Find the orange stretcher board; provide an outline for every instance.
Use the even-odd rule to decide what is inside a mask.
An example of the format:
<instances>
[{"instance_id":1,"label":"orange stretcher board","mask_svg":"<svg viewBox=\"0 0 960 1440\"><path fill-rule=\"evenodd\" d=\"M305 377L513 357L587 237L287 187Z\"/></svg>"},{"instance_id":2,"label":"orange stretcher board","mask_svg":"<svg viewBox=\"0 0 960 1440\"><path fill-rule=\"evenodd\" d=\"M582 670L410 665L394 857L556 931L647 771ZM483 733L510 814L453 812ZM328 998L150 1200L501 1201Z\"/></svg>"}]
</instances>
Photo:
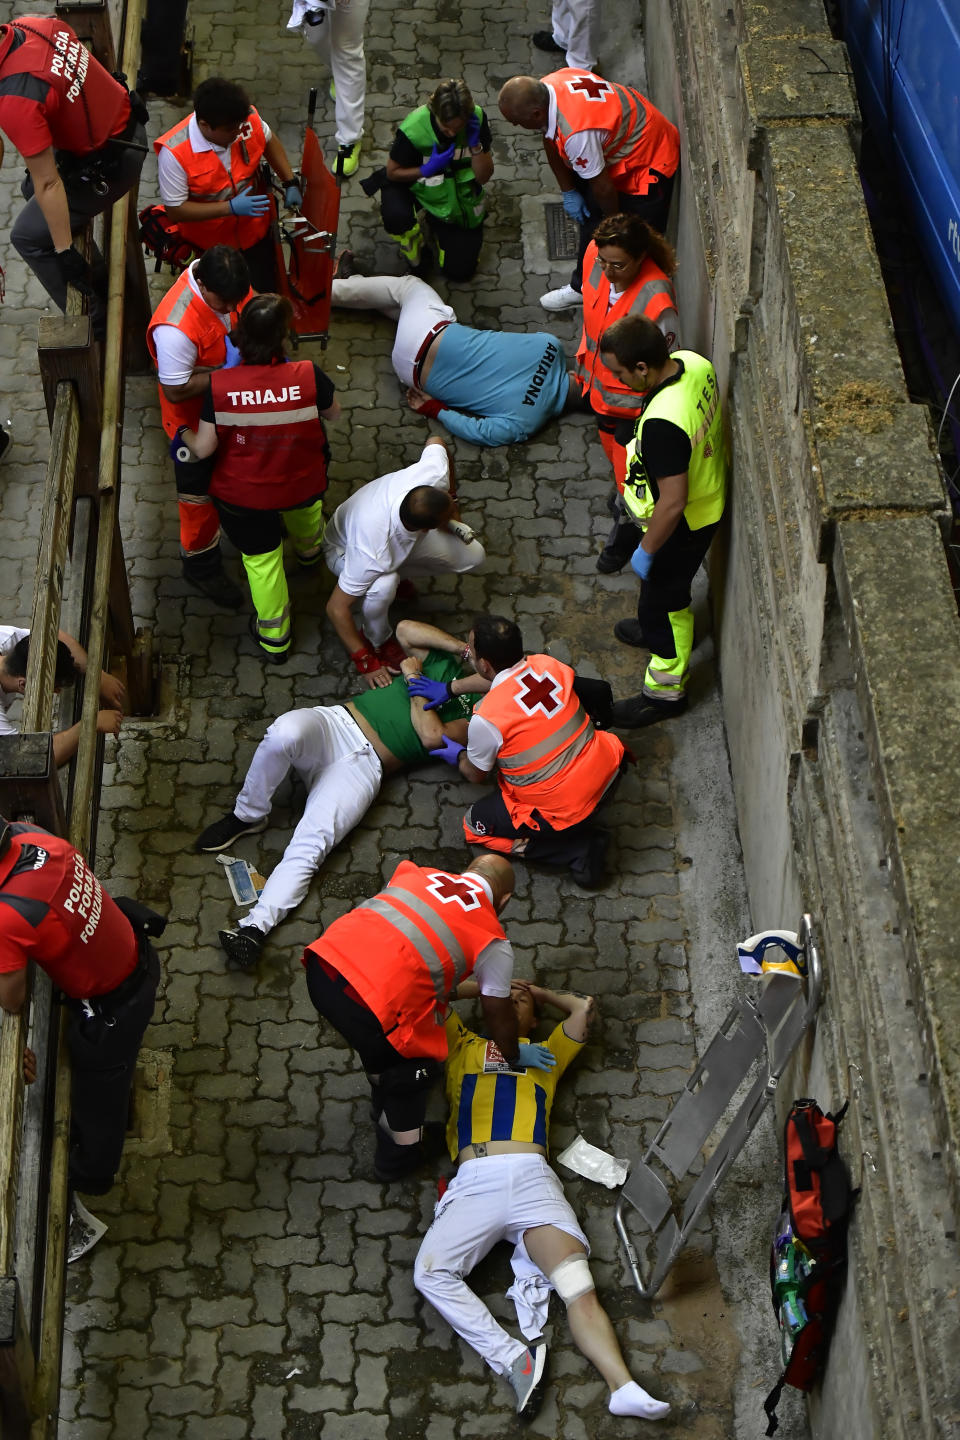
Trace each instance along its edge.
<instances>
[{"instance_id":1,"label":"orange stretcher board","mask_svg":"<svg viewBox=\"0 0 960 1440\"><path fill-rule=\"evenodd\" d=\"M301 339L319 339L324 349L329 337L331 293L340 202L340 186L325 164L317 135L308 122L305 134L302 164L302 182L303 204L298 214L279 218L275 236L278 252L277 272L282 290L294 307L294 328ZM283 254L284 241L289 253L289 261Z\"/></svg>"}]
</instances>

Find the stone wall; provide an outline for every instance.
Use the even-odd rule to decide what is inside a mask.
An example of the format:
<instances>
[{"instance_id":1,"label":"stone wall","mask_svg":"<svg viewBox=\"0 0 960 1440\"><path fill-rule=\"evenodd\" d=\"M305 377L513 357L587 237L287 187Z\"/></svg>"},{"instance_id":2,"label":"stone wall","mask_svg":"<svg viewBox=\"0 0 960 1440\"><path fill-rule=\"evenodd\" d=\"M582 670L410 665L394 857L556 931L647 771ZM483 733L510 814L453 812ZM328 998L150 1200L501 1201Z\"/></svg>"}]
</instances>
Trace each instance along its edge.
<instances>
[{"instance_id":1,"label":"stone wall","mask_svg":"<svg viewBox=\"0 0 960 1440\"><path fill-rule=\"evenodd\" d=\"M645 7L649 94L680 125L684 138L678 232L680 302L685 343L712 355L727 390L734 478L728 529L711 571L725 711L753 920L759 929L811 909L819 925L828 982L816 1034L781 1087L782 1111L796 1094L814 1093L826 1109L851 1098L842 1147L863 1193L852 1234L850 1278L823 1391L810 1404L814 1434L853 1440L956 1434L960 1417L956 1359L958 1263L954 1210L960 1198L960 981L957 974L960 745L960 628L941 541L945 504L925 412L908 399L857 173L858 111L844 47L831 38L819 0L674 1Z\"/></svg>"}]
</instances>

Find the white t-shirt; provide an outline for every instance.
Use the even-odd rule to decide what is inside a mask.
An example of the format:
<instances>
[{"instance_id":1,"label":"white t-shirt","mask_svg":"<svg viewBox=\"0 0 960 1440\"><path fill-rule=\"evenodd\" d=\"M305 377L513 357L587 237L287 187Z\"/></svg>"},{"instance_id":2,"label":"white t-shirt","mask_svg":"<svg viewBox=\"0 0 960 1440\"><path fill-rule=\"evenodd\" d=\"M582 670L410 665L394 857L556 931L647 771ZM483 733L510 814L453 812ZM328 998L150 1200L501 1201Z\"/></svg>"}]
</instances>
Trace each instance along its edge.
<instances>
[{"instance_id":1,"label":"white t-shirt","mask_svg":"<svg viewBox=\"0 0 960 1440\"><path fill-rule=\"evenodd\" d=\"M474 712L469 719L467 739L467 759L478 769L488 772L494 769L503 741L503 736L496 726L482 716ZM495 676L490 686L491 691L512 676L516 670L526 662L524 658L515 666L500 672Z\"/></svg>"},{"instance_id":2,"label":"white t-shirt","mask_svg":"<svg viewBox=\"0 0 960 1440\"><path fill-rule=\"evenodd\" d=\"M412 489L425 485L449 491L449 456L443 444L428 444L417 462L400 471L383 476L363 486L339 506L327 526L324 547L328 554L340 552L344 557L337 583L343 592L352 596L362 597L381 575L396 573L407 560L424 531L409 531L399 518L401 502Z\"/></svg>"},{"instance_id":3,"label":"white t-shirt","mask_svg":"<svg viewBox=\"0 0 960 1440\"><path fill-rule=\"evenodd\" d=\"M189 185L186 171L167 146L162 146L158 154L158 174L160 195L165 206L176 207L189 200ZM226 172L230 173L229 152L232 147L216 146L204 138L199 129L195 115L191 114L189 121L189 142L193 150L198 153L212 151L222 163ZM266 141L271 139L271 129L260 117ZM250 133L248 124L246 136L242 133L233 144L240 143Z\"/></svg>"},{"instance_id":4,"label":"white t-shirt","mask_svg":"<svg viewBox=\"0 0 960 1440\"><path fill-rule=\"evenodd\" d=\"M173 387L186 384L193 375L198 353L196 344L180 329L173 325L161 324L154 329L153 336L157 359L158 380L161 384ZM195 294L202 299L193 273L198 261L194 260L188 268L188 283ZM222 322L225 332L229 332L231 322L229 313L223 314L210 310Z\"/></svg>"},{"instance_id":5,"label":"white t-shirt","mask_svg":"<svg viewBox=\"0 0 960 1440\"><path fill-rule=\"evenodd\" d=\"M473 976L477 981L481 994L504 998L509 997L514 967L514 954L509 941L496 939L490 942L479 955L475 964ZM481 884L489 899L493 901L492 889L487 881L477 873L471 871L471 878Z\"/></svg>"},{"instance_id":6,"label":"white t-shirt","mask_svg":"<svg viewBox=\"0 0 960 1440\"><path fill-rule=\"evenodd\" d=\"M602 173L606 167L602 144L606 131L589 129L577 132L566 137L564 143L564 156L567 164L577 175L586 180L594 178ZM549 99L549 109L546 138L555 142L558 117L556 96L552 85L547 84Z\"/></svg>"},{"instance_id":7,"label":"white t-shirt","mask_svg":"<svg viewBox=\"0 0 960 1440\"><path fill-rule=\"evenodd\" d=\"M9 719L8 712L13 703L21 697L18 691L9 693L0 689L0 735L9 735L18 733L18 726ZM29 629L4 625L0 625L0 657L6 657L19 642L30 634Z\"/></svg>"}]
</instances>

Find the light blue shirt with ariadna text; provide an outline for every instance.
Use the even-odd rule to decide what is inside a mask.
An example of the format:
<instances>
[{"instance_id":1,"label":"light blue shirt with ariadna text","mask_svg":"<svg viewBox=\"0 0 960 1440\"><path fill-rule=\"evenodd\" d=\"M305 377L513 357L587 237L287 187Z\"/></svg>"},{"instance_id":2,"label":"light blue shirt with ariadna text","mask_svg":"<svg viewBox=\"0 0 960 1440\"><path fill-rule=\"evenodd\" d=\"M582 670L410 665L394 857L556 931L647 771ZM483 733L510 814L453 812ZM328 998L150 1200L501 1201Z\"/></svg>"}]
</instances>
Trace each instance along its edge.
<instances>
[{"instance_id":1,"label":"light blue shirt with ariadna text","mask_svg":"<svg viewBox=\"0 0 960 1440\"><path fill-rule=\"evenodd\" d=\"M477 445L496 446L525 440L563 410L568 394L567 364L562 343L549 333L520 334L481 330L454 323L445 329L426 383L429 393L446 407L437 418L454 434Z\"/></svg>"}]
</instances>

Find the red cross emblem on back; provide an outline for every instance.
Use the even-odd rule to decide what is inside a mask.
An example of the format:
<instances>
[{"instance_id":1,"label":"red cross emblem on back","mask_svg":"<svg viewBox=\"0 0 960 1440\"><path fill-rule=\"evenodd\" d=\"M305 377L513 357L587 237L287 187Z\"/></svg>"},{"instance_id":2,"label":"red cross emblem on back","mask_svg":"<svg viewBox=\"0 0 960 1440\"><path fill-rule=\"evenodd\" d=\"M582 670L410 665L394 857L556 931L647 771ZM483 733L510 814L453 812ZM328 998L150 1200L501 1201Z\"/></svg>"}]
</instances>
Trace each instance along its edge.
<instances>
[{"instance_id":1,"label":"red cross emblem on back","mask_svg":"<svg viewBox=\"0 0 960 1440\"><path fill-rule=\"evenodd\" d=\"M528 716L538 712L548 717L552 715L562 706L563 700L562 686L550 674L541 675L527 667L516 679L519 687L514 697L516 703Z\"/></svg>"},{"instance_id":2,"label":"red cross emblem on back","mask_svg":"<svg viewBox=\"0 0 960 1440\"><path fill-rule=\"evenodd\" d=\"M430 874L426 889L444 904L457 903L467 912L479 908L484 891L479 882L473 883L464 878L437 872Z\"/></svg>"},{"instance_id":3,"label":"red cross emblem on back","mask_svg":"<svg viewBox=\"0 0 960 1440\"><path fill-rule=\"evenodd\" d=\"M584 95L589 101L600 101L608 94L613 94L612 88L607 82L600 78L592 75L585 75L574 81L567 81L567 88L571 93Z\"/></svg>"}]
</instances>

